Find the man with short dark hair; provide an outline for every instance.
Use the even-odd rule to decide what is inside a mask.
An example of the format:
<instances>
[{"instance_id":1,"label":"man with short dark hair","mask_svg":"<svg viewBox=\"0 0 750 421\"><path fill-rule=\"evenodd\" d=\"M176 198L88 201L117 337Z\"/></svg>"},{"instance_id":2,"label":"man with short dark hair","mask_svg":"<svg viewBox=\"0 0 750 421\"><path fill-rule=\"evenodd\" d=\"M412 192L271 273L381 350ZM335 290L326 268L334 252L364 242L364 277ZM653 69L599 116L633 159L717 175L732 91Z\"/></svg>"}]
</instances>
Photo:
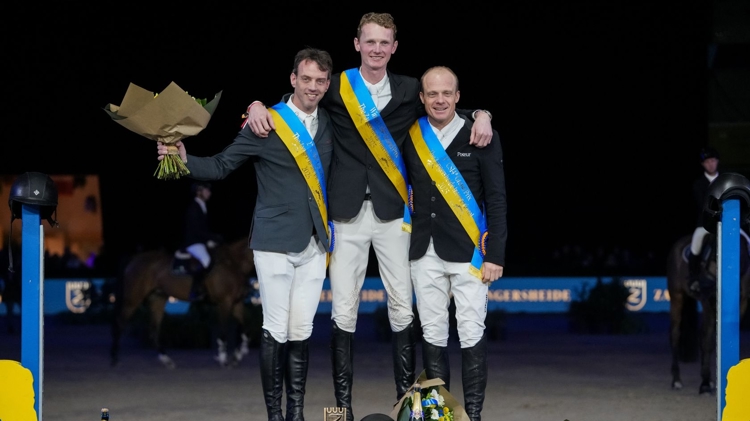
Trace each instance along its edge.
<instances>
[{"instance_id":1,"label":"man with short dark hair","mask_svg":"<svg viewBox=\"0 0 750 421\"><path fill-rule=\"evenodd\" d=\"M249 245L253 252L263 306L263 329L259 354L262 386L269 421L285 421L281 407L284 383L286 386L286 421L304 421L304 399L309 362L308 341L311 335L325 277L328 254L332 240L328 220L326 181L333 151L333 132L328 113L317 106L328 90L333 64L328 52L312 48L305 48L296 54L290 80L294 92L289 98L271 107L275 130L265 139L257 137L245 123L232 143L219 153L210 157L188 155L182 142L177 142L178 152L193 178L205 180L223 179L250 159L254 165L259 189L252 222ZM169 147L160 143L158 147L159 160L169 153Z\"/></svg>"}]
</instances>

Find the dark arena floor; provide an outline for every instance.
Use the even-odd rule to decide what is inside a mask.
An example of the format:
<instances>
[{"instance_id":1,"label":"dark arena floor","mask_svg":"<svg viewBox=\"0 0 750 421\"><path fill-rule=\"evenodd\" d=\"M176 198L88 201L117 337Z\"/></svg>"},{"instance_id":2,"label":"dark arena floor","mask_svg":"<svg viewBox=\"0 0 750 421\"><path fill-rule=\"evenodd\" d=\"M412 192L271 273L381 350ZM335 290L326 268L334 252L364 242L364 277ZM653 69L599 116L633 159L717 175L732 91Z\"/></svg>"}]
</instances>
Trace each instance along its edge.
<instances>
[{"instance_id":1,"label":"dark arena floor","mask_svg":"<svg viewBox=\"0 0 750 421\"><path fill-rule=\"evenodd\" d=\"M682 363L684 389L677 391L670 389L670 355L667 331L667 314L652 314L641 333L612 335L571 333L563 316L510 315L499 337L489 343L489 377L483 420L533 421L708 421L717 419L716 395L699 395L699 367L697 362ZM160 364L154 351L135 335L127 336L123 342L120 365L112 368L109 363L109 331L106 323L74 324L45 319L44 332L42 418L49 421L96 421L101 407L109 407L112 421L265 420L266 414L260 386L257 348L251 348L250 353L237 367L221 368L214 359L215 348L174 349L170 352L178 367L168 370ZM389 342L377 339L374 318L362 315L355 338L355 373L353 402L355 421L373 413L389 413L395 401ZM324 407L335 406L328 343L330 331L329 315L321 315L316 322L314 335L311 339L311 362L307 386L305 414L307 420L322 420ZM0 336L0 359L21 360L21 338L2 329ZM461 403L460 350L457 342L452 342L450 358L453 378L452 393ZM741 359L750 357L750 333L743 330L741 334Z\"/></svg>"}]
</instances>

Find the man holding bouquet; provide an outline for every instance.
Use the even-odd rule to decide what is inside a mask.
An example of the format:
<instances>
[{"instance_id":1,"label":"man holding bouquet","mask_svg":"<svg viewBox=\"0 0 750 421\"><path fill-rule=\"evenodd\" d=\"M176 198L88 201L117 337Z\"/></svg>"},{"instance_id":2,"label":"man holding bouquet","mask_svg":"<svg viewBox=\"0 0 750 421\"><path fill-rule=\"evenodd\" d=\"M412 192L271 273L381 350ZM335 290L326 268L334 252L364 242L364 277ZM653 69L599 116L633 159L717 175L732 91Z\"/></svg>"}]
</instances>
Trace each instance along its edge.
<instances>
[{"instance_id":1,"label":"man holding bouquet","mask_svg":"<svg viewBox=\"0 0 750 421\"><path fill-rule=\"evenodd\" d=\"M487 348L484 322L487 315L488 286L503 275L507 234L507 209L502 151L498 134L494 129L492 142L483 149L470 144L472 122L456 114L456 104L459 100L458 79L451 69L441 66L428 69L422 76L420 98L428 114L412 124L403 150L413 193L412 221L413 227L409 253L411 277L417 299L417 307L423 331L422 351L427 378L441 378L450 389L450 368L447 349L449 334L449 306L452 295L456 305L457 328L462 352L462 376L465 410L472 421L480 421L487 381Z\"/></svg>"},{"instance_id":2,"label":"man holding bouquet","mask_svg":"<svg viewBox=\"0 0 750 421\"><path fill-rule=\"evenodd\" d=\"M181 141L175 145L192 178L203 180L223 179L249 159L253 159L258 183L258 195L251 228L249 247L254 250L254 257L263 305L263 330L260 353L262 387L269 421L284 421L281 406L284 382L286 378L286 420L302 421L305 389L309 361L308 340L312 333L313 323L326 273L328 253L332 241L328 220L326 184L333 148L333 131L328 114L317 106L328 89L333 66L330 55L321 49L305 48L297 53L290 79L294 91L290 98L270 108L276 128L266 139L254 135L246 123L233 141L218 154L206 158L188 155ZM170 152L170 147L160 143L157 147L160 161Z\"/></svg>"}]
</instances>

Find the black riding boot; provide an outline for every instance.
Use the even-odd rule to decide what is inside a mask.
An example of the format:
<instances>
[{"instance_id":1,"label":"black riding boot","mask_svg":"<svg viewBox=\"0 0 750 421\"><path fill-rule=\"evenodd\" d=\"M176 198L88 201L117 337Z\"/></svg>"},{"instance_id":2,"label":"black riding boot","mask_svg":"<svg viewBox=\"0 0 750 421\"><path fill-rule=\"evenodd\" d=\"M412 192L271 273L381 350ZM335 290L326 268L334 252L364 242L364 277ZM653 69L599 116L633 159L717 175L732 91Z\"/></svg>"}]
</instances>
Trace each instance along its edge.
<instances>
[{"instance_id":1,"label":"black riding boot","mask_svg":"<svg viewBox=\"0 0 750 421\"><path fill-rule=\"evenodd\" d=\"M392 352L394 376L397 394L396 401L400 400L415 381L416 361L416 341L414 331L413 323L411 323L401 331L392 333Z\"/></svg>"},{"instance_id":2,"label":"black riding boot","mask_svg":"<svg viewBox=\"0 0 750 421\"><path fill-rule=\"evenodd\" d=\"M700 284L699 280L701 267L701 255L695 255L690 252L688 259L689 283L689 288L692 292L699 293L700 291Z\"/></svg>"},{"instance_id":3,"label":"black riding boot","mask_svg":"<svg viewBox=\"0 0 750 421\"><path fill-rule=\"evenodd\" d=\"M286 421L304 421L304 404L305 388L308 371L309 354L308 339L301 341L288 341L287 350L286 383L286 400L287 404Z\"/></svg>"},{"instance_id":4,"label":"black riding boot","mask_svg":"<svg viewBox=\"0 0 750 421\"><path fill-rule=\"evenodd\" d=\"M485 391L487 383L487 341L485 334L480 341L472 347L462 349L462 376L464 399L464 408L471 421L481 421L481 414L485 397Z\"/></svg>"},{"instance_id":5,"label":"black riding boot","mask_svg":"<svg viewBox=\"0 0 750 421\"><path fill-rule=\"evenodd\" d=\"M281 404L283 391L284 369L284 365L285 359L284 355L285 345L276 341L267 330L263 330L260 347L260 366L262 386L269 421L284 421Z\"/></svg>"},{"instance_id":6,"label":"black riding boot","mask_svg":"<svg viewBox=\"0 0 750 421\"><path fill-rule=\"evenodd\" d=\"M204 266L199 265L199 267L193 271L192 278L192 282L191 289L189 297L189 301L193 302L203 300L206 295L204 284L204 280L209 269L202 267Z\"/></svg>"},{"instance_id":7,"label":"black riding boot","mask_svg":"<svg viewBox=\"0 0 750 421\"><path fill-rule=\"evenodd\" d=\"M342 330L334 322L332 331L331 346L332 370L335 399L338 407L345 408L347 412L346 421L353 421L353 416L351 407L353 376L353 334Z\"/></svg>"},{"instance_id":8,"label":"black riding boot","mask_svg":"<svg viewBox=\"0 0 750 421\"><path fill-rule=\"evenodd\" d=\"M422 357L426 375L428 379L432 379L439 378L444 381L444 386L446 390L450 390L450 373L449 356L447 347L441 347L433 345L423 339L422 344Z\"/></svg>"}]
</instances>

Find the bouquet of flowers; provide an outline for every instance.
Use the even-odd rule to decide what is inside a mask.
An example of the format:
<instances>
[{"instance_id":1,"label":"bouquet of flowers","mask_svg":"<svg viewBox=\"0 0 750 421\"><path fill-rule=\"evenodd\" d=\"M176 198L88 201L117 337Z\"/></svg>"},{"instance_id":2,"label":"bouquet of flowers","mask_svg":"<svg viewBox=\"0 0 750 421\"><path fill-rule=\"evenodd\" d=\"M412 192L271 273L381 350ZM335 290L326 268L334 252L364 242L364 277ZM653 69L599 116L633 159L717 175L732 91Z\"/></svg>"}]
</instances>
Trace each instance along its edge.
<instances>
[{"instance_id":1,"label":"bouquet of flowers","mask_svg":"<svg viewBox=\"0 0 750 421\"><path fill-rule=\"evenodd\" d=\"M420 399L425 421L470 421L464 409L450 393L443 386L444 382L440 379L427 379L424 370L420 375L418 380L406 393L402 399L396 404L390 416L397 421L407 421L411 419L415 386L421 387L421 393L416 394Z\"/></svg>"},{"instance_id":2,"label":"bouquet of flowers","mask_svg":"<svg viewBox=\"0 0 750 421\"><path fill-rule=\"evenodd\" d=\"M131 83L120 105L107 104L104 109L113 120L124 127L142 136L168 145L170 152L159 164L154 174L158 179L176 179L190 173L179 156L178 150L174 143L187 137L196 135L206 127L218 104L222 92L217 93L212 100L200 99L191 96L172 81L161 93L153 93Z\"/></svg>"}]
</instances>

